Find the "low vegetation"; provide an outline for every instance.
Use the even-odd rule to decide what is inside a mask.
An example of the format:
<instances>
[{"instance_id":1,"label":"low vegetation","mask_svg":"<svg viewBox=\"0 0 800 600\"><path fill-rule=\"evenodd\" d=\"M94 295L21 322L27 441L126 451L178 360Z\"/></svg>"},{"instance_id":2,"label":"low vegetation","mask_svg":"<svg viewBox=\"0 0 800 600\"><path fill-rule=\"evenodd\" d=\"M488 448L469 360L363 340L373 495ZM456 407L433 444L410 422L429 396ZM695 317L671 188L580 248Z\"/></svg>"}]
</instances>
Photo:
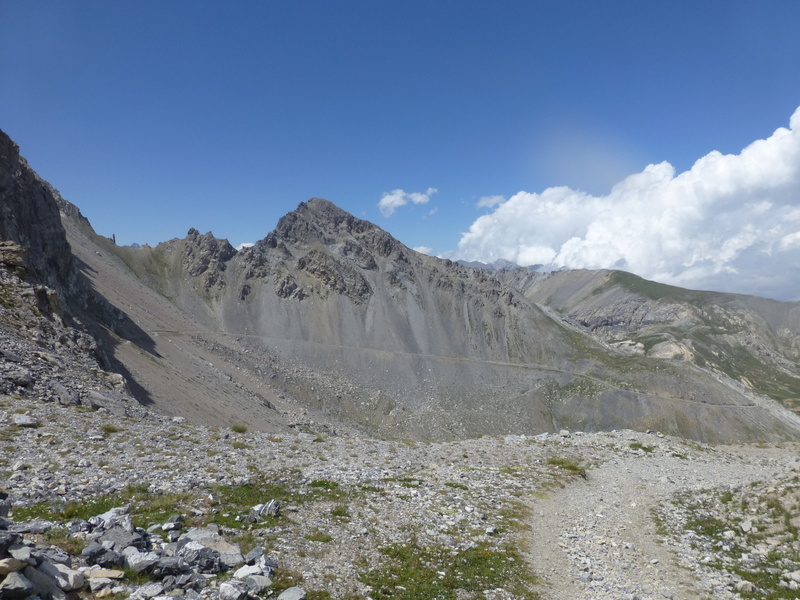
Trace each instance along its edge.
<instances>
[{"instance_id":1,"label":"low vegetation","mask_svg":"<svg viewBox=\"0 0 800 600\"><path fill-rule=\"evenodd\" d=\"M690 494L681 494L668 506L663 507L656 517L661 535L687 538L695 549L705 557L702 562L704 568L732 575L740 582L737 591L744 598L773 600L798 597L797 582L792 583L791 574L800 570L800 542L796 523L800 513L800 492L796 475L788 481L766 484L760 482L734 489L719 489Z\"/></svg>"},{"instance_id":2,"label":"low vegetation","mask_svg":"<svg viewBox=\"0 0 800 600\"><path fill-rule=\"evenodd\" d=\"M501 588L522 600L537 598L531 588L535 582L518 553L512 548L493 548L484 543L462 551L441 547L423 547L415 543L390 545L380 550L388 560L382 567L366 571L359 578L371 588L370 596L376 600L392 599L399 600L447 600L483 598L486 590Z\"/></svg>"}]
</instances>

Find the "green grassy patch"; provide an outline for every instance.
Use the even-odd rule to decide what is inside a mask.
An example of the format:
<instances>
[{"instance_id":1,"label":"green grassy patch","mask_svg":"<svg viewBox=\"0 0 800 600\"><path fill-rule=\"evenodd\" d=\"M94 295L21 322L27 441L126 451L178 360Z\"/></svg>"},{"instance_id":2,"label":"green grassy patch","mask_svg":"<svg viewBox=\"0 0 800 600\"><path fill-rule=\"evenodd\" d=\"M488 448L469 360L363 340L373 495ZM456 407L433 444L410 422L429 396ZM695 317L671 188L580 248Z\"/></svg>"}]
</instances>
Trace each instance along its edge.
<instances>
[{"instance_id":1,"label":"green grassy patch","mask_svg":"<svg viewBox=\"0 0 800 600\"><path fill-rule=\"evenodd\" d=\"M318 529L313 529L308 533L304 536L307 540L316 542L327 543L331 542L334 539L331 535Z\"/></svg>"},{"instance_id":2,"label":"green grassy patch","mask_svg":"<svg viewBox=\"0 0 800 600\"><path fill-rule=\"evenodd\" d=\"M501 588L523 600L537 598L531 589L535 579L528 573L520 556L511 548L494 549L485 543L463 551L440 547L422 547L414 543L389 545L381 550L386 559L386 565L361 574L358 579L372 588L370 596L376 600L392 599L397 600L455 600L459 598L483 598L483 591Z\"/></svg>"},{"instance_id":3,"label":"green grassy patch","mask_svg":"<svg viewBox=\"0 0 800 600\"><path fill-rule=\"evenodd\" d=\"M641 450L647 453L651 453L655 450L655 446L644 445L638 442L633 442L628 445L633 450Z\"/></svg>"},{"instance_id":4,"label":"green grassy patch","mask_svg":"<svg viewBox=\"0 0 800 600\"><path fill-rule=\"evenodd\" d=\"M586 473L584 468L577 462L571 459L563 457L550 457L546 460L546 464L551 465L575 474L580 475L585 477Z\"/></svg>"}]
</instances>

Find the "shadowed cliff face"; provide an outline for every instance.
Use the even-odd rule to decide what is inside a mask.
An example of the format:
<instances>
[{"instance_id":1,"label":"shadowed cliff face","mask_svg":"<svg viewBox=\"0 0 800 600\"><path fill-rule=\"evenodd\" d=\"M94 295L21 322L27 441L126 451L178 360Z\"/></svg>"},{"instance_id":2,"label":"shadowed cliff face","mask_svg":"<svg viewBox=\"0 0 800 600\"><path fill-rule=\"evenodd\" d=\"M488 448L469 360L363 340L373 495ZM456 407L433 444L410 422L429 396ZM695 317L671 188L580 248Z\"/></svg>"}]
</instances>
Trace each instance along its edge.
<instances>
[{"instance_id":1,"label":"shadowed cliff face","mask_svg":"<svg viewBox=\"0 0 800 600\"><path fill-rule=\"evenodd\" d=\"M0 240L14 241L27 250L27 265L29 280L60 290L67 290L75 284L75 273L72 256L60 218L56 200L58 193L48 184L40 179L19 154L19 148L4 132L0 131Z\"/></svg>"},{"instance_id":2,"label":"shadowed cliff face","mask_svg":"<svg viewBox=\"0 0 800 600\"><path fill-rule=\"evenodd\" d=\"M76 208L60 198L28 168L7 137L3 149L1 234L38 256L31 269L58 288L80 279L85 290L82 317L111 344L114 363L138 398L165 412L219 425L241 422L262 430L352 428L379 436L437 439L559 430L653 429L706 441L771 440L797 436L800 419L760 393L771 390L752 384L761 365L789 378L773 384L788 394L793 392L794 372L788 363L797 357L798 316L794 306L725 295L655 289L651 283L619 279L625 274L574 272L546 275L520 270L494 273L415 253L374 224L354 217L324 199L311 199L281 219L273 231L252 247L238 252L225 240L191 229L186 237L143 248L120 247L95 233ZM63 229L52 218L60 206Z\"/></svg>"}]
</instances>

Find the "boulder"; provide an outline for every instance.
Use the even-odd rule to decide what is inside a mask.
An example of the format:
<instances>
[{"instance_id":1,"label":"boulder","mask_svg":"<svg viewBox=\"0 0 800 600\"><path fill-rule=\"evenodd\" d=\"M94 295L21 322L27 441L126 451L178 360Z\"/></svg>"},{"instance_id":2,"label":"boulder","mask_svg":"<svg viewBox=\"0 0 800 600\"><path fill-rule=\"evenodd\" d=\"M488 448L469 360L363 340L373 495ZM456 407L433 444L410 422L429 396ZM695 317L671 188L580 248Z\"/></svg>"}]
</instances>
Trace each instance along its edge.
<instances>
[{"instance_id":1,"label":"boulder","mask_svg":"<svg viewBox=\"0 0 800 600\"><path fill-rule=\"evenodd\" d=\"M272 585L272 579L263 575L249 575L243 581L252 594L258 595L263 591Z\"/></svg>"},{"instance_id":2,"label":"boulder","mask_svg":"<svg viewBox=\"0 0 800 600\"><path fill-rule=\"evenodd\" d=\"M198 543L214 551L218 554L220 564L227 568L234 568L244 563L244 558L238 545L229 543L220 535L218 526L214 525L210 525L202 528L193 528L186 532L178 541L178 548L180 549L192 542Z\"/></svg>"},{"instance_id":3,"label":"boulder","mask_svg":"<svg viewBox=\"0 0 800 600\"><path fill-rule=\"evenodd\" d=\"M58 586L56 580L32 566L28 566L24 571L24 575L33 586L32 593L51 600L66 600L66 595L62 589Z\"/></svg>"},{"instance_id":4,"label":"boulder","mask_svg":"<svg viewBox=\"0 0 800 600\"><path fill-rule=\"evenodd\" d=\"M248 596L249 588L244 582L238 581L226 581L221 584L219 588L219 596L220 600L245 600Z\"/></svg>"},{"instance_id":5,"label":"boulder","mask_svg":"<svg viewBox=\"0 0 800 600\"><path fill-rule=\"evenodd\" d=\"M0 576L4 576L14 572L22 571L28 564L27 562L16 559L12 557L7 557L0 560Z\"/></svg>"},{"instance_id":6,"label":"boulder","mask_svg":"<svg viewBox=\"0 0 800 600\"><path fill-rule=\"evenodd\" d=\"M129 597L135 599L147 600L159 595L164 591L164 587L160 583L152 582L140 587L135 593Z\"/></svg>"},{"instance_id":7,"label":"boulder","mask_svg":"<svg viewBox=\"0 0 800 600\"><path fill-rule=\"evenodd\" d=\"M33 592L34 586L21 572L11 572L0 584L0 598L11 600L20 600L29 597Z\"/></svg>"},{"instance_id":8,"label":"boulder","mask_svg":"<svg viewBox=\"0 0 800 600\"><path fill-rule=\"evenodd\" d=\"M0 263L12 270L19 272L24 272L27 268L27 250L19 244L13 241L8 240L0 241Z\"/></svg>"},{"instance_id":9,"label":"boulder","mask_svg":"<svg viewBox=\"0 0 800 600\"><path fill-rule=\"evenodd\" d=\"M252 508L245 520L250 523L255 523L265 516L279 516L280 512L280 501L273 499L269 501L269 502L257 505Z\"/></svg>"},{"instance_id":10,"label":"boulder","mask_svg":"<svg viewBox=\"0 0 800 600\"><path fill-rule=\"evenodd\" d=\"M245 565L236 570L233 575L236 579L244 580L247 576L252 575L261 575L262 573L261 569L255 565Z\"/></svg>"},{"instance_id":11,"label":"boulder","mask_svg":"<svg viewBox=\"0 0 800 600\"><path fill-rule=\"evenodd\" d=\"M123 395L117 392L109 391L101 392L94 390L90 390L82 400L82 404L93 409L104 409L114 415L122 417L127 416L128 409L128 405Z\"/></svg>"},{"instance_id":12,"label":"boulder","mask_svg":"<svg viewBox=\"0 0 800 600\"><path fill-rule=\"evenodd\" d=\"M0 554L5 554L7 550L10 546L20 544L22 540L22 536L16 532L0 531Z\"/></svg>"},{"instance_id":13,"label":"boulder","mask_svg":"<svg viewBox=\"0 0 800 600\"><path fill-rule=\"evenodd\" d=\"M97 594L103 590L110 590L116 583L113 579L109 578L101 577L88 578L89 588L93 594Z\"/></svg>"},{"instance_id":14,"label":"boulder","mask_svg":"<svg viewBox=\"0 0 800 600\"><path fill-rule=\"evenodd\" d=\"M61 563L52 563L45 560L39 565L38 570L54 580L60 589L66 592L76 590L82 588L85 582L83 574L73 570Z\"/></svg>"},{"instance_id":15,"label":"boulder","mask_svg":"<svg viewBox=\"0 0 800 600\"><path fill-rule=\"evenodd\" d=\"M98 569L90 569L84 572L84 576L88 579L97 578L120 579L124 578L124 572L120 570L112 569L107 569L102 568Z\"/></svg>"},{"instance_id":16,"label":"boulder","mask_svg":"<svg viewBox=\"0 0 800 600\"><path fill-rule=\"evenodd\" d=\"M36 561L33 557L32 549L29 546L21 544L15 544L8 547L7 552L14 558L27 564L34 564L35 566Z\"/></svg>"},{"instance_id":17,"label":"boulder","mask_svg":"<svg viewBox=\"0 0 800 600\"><path fill-rule=\"evenodd\" d=\"M169 576L173 576L182 574L191 569L184 559L180 557L164 557L159 559L151 569L152 576L157 579Z\"/></svg>"},{"instance_id":18,"label":"boulder","mask_svg":"<svg viewBox=\"0 0 800 600\"><path fill-rule=\"evenodd\" d=\"M136 548L132 546L127 546L122 552L125 566L137 572L142 572L148 569L157 563L160 559L159 555L153 552L141 552Z\"/></svg>"},{"instance_id":19,"label":"boulder","mask_svg":"<svg viewBox=\"0 0 800 600\"><path fill-rule=\"evenodd\" d=\"M116 526L120 527L129 532L133 532L134 530L130 516L130 506L124 506L120 507L115 507L101 514L89 518L88 523L95 528L110 529Z\"/></svg>"},{"instance_id":20,"label":"boulder","mask_svg":"<svg viewBox=\"0 0 800 600\"><path fill-rule=\"evenodd\" d=\"M190 567L197 570L202 573L216 573L220 571L222 566L219 553L215 550L204 545L197 541L189 540L182 545L180 541L177 555L183 558Z\"/></svg>"}]
</instances>

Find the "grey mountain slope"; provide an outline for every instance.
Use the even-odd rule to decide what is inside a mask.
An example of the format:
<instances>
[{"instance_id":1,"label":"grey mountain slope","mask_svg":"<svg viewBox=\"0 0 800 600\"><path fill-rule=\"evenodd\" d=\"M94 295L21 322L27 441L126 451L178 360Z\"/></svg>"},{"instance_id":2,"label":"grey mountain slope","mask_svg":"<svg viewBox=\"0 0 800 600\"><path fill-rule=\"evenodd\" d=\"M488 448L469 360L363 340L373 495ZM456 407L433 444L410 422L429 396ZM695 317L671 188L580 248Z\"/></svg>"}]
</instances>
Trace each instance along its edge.
<instances>
[{"instance_id":1,"label":"grey mountain slope","mask_svg":"<svg viewBox=\"0 0 800 600\"><path fill-rule=\"evenodd\" d=\"M704 440L769 439L794 436L798 426L779 406L692 364L631 355L603 344L487 272L415 253L372 224L353 217L327 201L314 198L280 220L275 230L251 248L236 253L225 241L191 230L185 240L173 240L152 248L121 248L96 235L85 235L83 260L93 269L106 273L92 244L100 244L100 255L115 261L116 277L131 278L127 285L147 285L157 292L152 301L166 301L185 316L163 323L140 311L135 319L157 339L166 335L183 341L204 339L205 352L227 361L226 373L238 381L259 382L260 396L282 411L308 410L314 422L349 423L372 434L394 437L431 438L467 437L487 433L532 433L564 427L591 430L625 427L658 429ZM190 399L172 379L182 376L176 371L151 393L170 412L181 412ZM112 277L107 273L94 282L100 288Z\"/></svg>"},{"instance_id":2,"label":"grey mountain slope","mask_svg":"<svg viewBox=\"0 0 800 600\"><path fill-rule=\"evenodd\" d=\"M351 427L382 437L451 438L501 433L534 433L562 428L597 430L616 428L655 429L708 441L767 440L797 436L798 419L779 405L705 365L641 355L609 345L601 329L584 326L531 295L533 287L498 279L499 275L414 253L377 226L356 218L323 199L311 199L280 220L274 231L251 248L238 253L224 240L192 230L185 239L168 241L154 248L123 248L96 234L77 209L52 192L12 151L3 158L1 230L33 251L57 243L67 255L69 280L80 281L80 294L64 285L57 292L105 345L108 362L126 378L131 394L161 411L212 424L242 422L257 429ZM789 318L773 306L770 320L780 324ZM41 259L43 279L52 276ZM63 228L52 221L59 210ZM52 216L38 223L32 214ZM43 244L40 235L54 236Z\"/></svg>"},{"instance_id":3,"label":"grey mountain slope","mask_svg":"<svg viewBox=\"0 0 800 600\"><path fill-rule=\"evenodd\" d=\"M627 273L610 271L568 271L546 274L532 274L523 270L504 272L505 282L520 289L529 299L554 307L587 331L609 343L625 347L631 351L655 357L685 360L736 381L759 394L767 395L796 410L800 402L800 302L782 302L750 296L688 290L647 281Z\"/></svg>"}]
</instances>

